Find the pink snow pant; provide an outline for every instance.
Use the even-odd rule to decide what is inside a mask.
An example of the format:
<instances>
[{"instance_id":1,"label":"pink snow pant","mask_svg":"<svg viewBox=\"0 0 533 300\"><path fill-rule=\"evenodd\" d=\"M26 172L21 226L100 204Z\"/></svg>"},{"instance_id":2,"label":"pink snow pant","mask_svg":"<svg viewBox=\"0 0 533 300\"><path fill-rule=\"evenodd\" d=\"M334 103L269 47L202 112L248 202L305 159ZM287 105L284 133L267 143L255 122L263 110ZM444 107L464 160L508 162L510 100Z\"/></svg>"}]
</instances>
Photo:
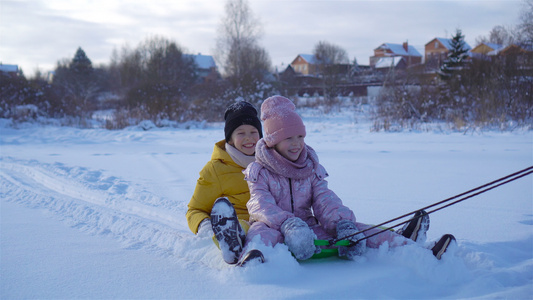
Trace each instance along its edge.
<instances>
[{"instance_id":1,"label":"pink snow pant","mask_svg":"<svg viewBox=\"0 0 533 300\"><path fill-rule=\"evenodd\" d=\"M259 235L262 242L266 245L271 245L272 247L279 243L284 243L284 238L281 232L271 228L262 222L253 222L251 225L247 233L246 239L246 243L250 242L255 236ZM367 247L372 248L377 248L384 243L388 242L390 247L395 247L407 244L409 240L406 238L390 230L387 230L366 240L367 242ZM312 227L311 228L317 236L318 239L330 240L337 237L329 235L322 226L319 224ZM359 230L364 230L371 227L371 225L360 223L355 223ZM363 233L366 236L376 233L382 230L381 228L375 228Z\"/></svg>"}]
</instances>

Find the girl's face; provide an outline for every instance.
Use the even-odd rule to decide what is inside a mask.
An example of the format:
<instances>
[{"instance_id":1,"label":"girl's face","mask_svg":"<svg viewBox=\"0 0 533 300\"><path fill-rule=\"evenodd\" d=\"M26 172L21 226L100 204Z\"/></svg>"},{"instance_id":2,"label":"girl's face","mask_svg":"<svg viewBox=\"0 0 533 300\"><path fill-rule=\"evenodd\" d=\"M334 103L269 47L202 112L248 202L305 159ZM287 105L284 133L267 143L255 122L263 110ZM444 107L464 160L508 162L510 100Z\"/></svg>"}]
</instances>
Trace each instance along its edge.
<instances>
[{"instance_id":1,"label":"girl's face","mask_svg":"<svg viewBox=\"0 0 533 300\"><path fill-rule=\"evenodd\" d=\"M234 130L228 143L246 155L254 155L255 151L255 147L258 140L260 139L259 132L254 126L250 125L241 125Z\"/></svg>"},{"instance_id":2,"label":"girl's face","mask_svg":"<svg viewBox=\"0 0 533 300\"><path fill-rule=\"evenodd\" d=\"M275 150L288 160L292 161L296 161L299 157L305 145L304 138L306 138L302 135L296 135L283 140L274 146Z\"/></svg>"}]
</instances>

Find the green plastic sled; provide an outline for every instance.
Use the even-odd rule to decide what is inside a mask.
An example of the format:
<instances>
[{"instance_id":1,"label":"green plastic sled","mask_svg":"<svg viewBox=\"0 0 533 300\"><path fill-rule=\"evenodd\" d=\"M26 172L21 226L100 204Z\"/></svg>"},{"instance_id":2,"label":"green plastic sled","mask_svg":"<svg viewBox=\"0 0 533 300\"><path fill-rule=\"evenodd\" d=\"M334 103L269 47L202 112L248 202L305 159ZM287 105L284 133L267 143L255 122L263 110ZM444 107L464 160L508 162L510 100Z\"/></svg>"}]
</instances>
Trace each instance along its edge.
<instances>
[{"instance_id":1,"label":"green plastic sled","mask_svg":"<svg viewBox=\"0 0 533 300\"><path fill-rule=\"evenodd\" d=\"M311 259L317 259L330 257L334 256L338 256L338 247L341 246L348 246L350 241L344 240L339 241L333 245L330 245L330 244L328 240L315 240L314 242L315 246L331 246L328 248L323 248L320 253L317 253L312 256Z\"/></svg>"},{"instance_id":2,"label":"green plastic sled","mask_svg":"<svg viewBox=\"0 0 533 300\"><path fill-rule=\"evenodd\" d=\"M342 240L337 242L333 245L330 245L330 242L327 240L322 240L318 239L314 241L314 245L317 246L330 246L327 248L322 248L321 252L313 255L310 259L317 259L330 257L334 256L338 256L338 247L341 246L349 246L350 241L346 240ZM384 229L394 231L392 228L385 227L380 225L379 229Z\"/></svg>"}]
</instances>

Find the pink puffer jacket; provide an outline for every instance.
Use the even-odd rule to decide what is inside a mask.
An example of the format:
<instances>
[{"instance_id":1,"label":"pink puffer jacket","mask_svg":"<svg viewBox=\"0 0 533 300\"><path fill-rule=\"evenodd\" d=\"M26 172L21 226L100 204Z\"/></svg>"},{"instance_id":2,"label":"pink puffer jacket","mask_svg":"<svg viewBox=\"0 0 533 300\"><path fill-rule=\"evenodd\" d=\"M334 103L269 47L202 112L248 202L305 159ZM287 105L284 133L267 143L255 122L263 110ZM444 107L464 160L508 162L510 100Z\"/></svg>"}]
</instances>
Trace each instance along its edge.
<instances>
[{"instance_id":1,"label":"pink puffer jacket","mask_svg":"<svg viewBox=\"0 0 533 300\"><path fill-rule=\"evenodd\" d=\"M313 163L310 175L304 178L288 178L272 171L257 161L249 165L244 174L250 188L251 197L247 204L251 222L259 221L265 223L269 228L279 231L282 223L287 219L294 216L301 218L312 228L319 223L328 235L336 236L336 226L339 221L345 219L355 222L355 215L348 207L344 206L338 196L328 188L326 179L328 175L324 167L318 163L318 159L314 150L306 145L307 155ZM260 144L258 144L258 153L259 151Z\"/></svg>"},{"instance_id":2,"label":"pink puffer jacket","mask_svg":"<svg viewBox=\"0 0 533 300\"><path fill-rule=\"evenodd\" d=\"M319 239L329 239L337 237L336 229L337 223L341 220L349 220L354 222L359 230L365 230L372 226L356 222L354 214L348 207L344 206L336 194L327 187L327 183L325 179L328 175L323 166L318 163L318 158L312 147L306 146L302 155L296 162L290 162L282 159L274 149L266 147L264 140L259 140L256 149L256 161L248 166L244 173L250 189L251 197L247 204L250 217L251 225L246 237L247 244L257 236L267 245L273 245L284 242L284 238L280 231L281 226L285 220L294 216L298 217L305 221L315 233ZM402 236L388 230L367 239L367 247L377 248L387 241L391 247L404 245L410 241ZM372 235L381 231L378 227L367 231L364 235Z\"/></svg>"}]
</instances>

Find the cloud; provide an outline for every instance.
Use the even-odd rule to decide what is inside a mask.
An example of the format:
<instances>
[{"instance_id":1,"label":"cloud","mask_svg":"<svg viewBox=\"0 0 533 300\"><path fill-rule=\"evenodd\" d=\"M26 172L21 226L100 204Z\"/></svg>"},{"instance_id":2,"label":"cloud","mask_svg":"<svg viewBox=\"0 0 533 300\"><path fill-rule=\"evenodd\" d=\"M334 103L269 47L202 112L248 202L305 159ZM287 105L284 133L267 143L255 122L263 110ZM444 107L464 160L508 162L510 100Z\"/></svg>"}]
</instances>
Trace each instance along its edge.
<instances>
[{"instance_id":1,"label":"cloud","mask_svg":"<svg viewBox=\"0 0 533 300\"><path fill-rule=\"evenodd\" d=\"M386 42L401 43L407 41L423 54L424 45L435 37L450 37L458 27L462 29L468 43L473 44L478 36L487 34L494 26L511 22L518 19L518 1L347 1L269 1L258 0L252 1L253 7L266 24L265 46L273 57L286 53L293 53L289 60L282 60L286 65L299 53L310 53L317 42L323 40L339 45L347 50L351 58L356 57L359 63L367 64L369 56L373 55L373 49Z\"/></svg>"},{"instance_id":2,"label":"cloud","mask_svg":"<svg viewBox=\"0 0 533 300\"><path fill-rule=\"evenodd\" d=\"M133 0L127 1L115 0L33 0L3 0L0 12L0 29L2 36L0 47L0 58L3 63L19 64L27 74L37 67L46 70L52 70L58 60L71 59L78 47L82 47L94 64L108 63L114 47L119 49L126 44L134 47L149 36L157 35L174 40L184 49L192 53L214 54L219 23L224 15L224 0L157 0L147 1ZM519 1L477 1L407 1L305 0L249 0L252 11L258 16L264 26L264 35L260 43L270 55L274 65L288 64L300 53L311 53L315 44L323 40L347 49L350 59L356 57L359 63L366 64L374 49L384 42L399 43L408 41L423 53L423 45L434 37L450 37L458 27L462 29L468 43L473 45L478 36L487 34L496 25L513 25L518 21Z\"/></svg>"},{"instance_id":3,"label":"cloud","mask_svg":"<svg viewBox=\"0 0 533 300\"><path fill-rule=\"evenodd\" d=\"M2 35L2 47L0 51L3 63L19 64L24 67L24 71L27 73L38 67L51 69L57 61L67 57L72 58L77 48L82 47L90 57L101 57L110 55L107 50L111 47L110 41L115 32L114 28L106 24L102 24L76 19L49 9L40 2L31 3L26 1L4 1L2 5L2 21L1 25ZM33 69L27 71L28 67Z\"/></svg>"}]
</instances>

